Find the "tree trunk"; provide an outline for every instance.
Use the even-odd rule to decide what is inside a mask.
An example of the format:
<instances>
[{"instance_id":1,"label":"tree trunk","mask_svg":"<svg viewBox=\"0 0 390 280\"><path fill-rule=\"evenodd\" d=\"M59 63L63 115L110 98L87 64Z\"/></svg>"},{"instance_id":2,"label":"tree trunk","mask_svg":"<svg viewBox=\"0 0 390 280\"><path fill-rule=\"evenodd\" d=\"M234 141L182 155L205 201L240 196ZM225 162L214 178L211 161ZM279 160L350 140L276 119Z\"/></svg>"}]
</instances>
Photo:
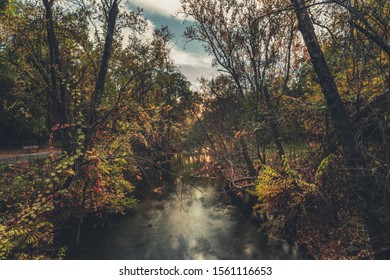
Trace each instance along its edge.
<instances>
[{"instance_id":1,"label":"tree trunk","mask_svg":"<svg viewBox=\"0 0 390 280\"><path fill-rule=\"evenodd\" d=\"M251 157L250 157L246 143L243 137L240 137L240 143L244 160L246 164L249 176L251 176L252 177L257 175Z\"/></svg>"},{"instance_id":2,"label":"tree trunk","mask_svg":"<svg viewBox=\"0 0 390 280\"><path fill-rule=\"evenodd\" d=\"M309 53L313 67L318 77L335 130L337 136L341 143L345 159L348 167L354 178L352 194L359 201L361 210L368 232L374 254L380 252L387 240L389 232L378 217L380 211L381 203L377 184L369 175L364 173L364 160L361 152L355 140L355 134L346 110L342 102L332 74L328 66L321 48L318 42L311 19L308 13L304 0L290 0L294 7L296 16L298 21L298 27L302 35Z\"/></svg>"},{"instance_id":3,"label":"tree trunk","mask_svg":"<svg viewBox=\"0 0 390 280\"><path fill-rule=\"evenodd\" d=\"M276 146L278 155L280 159L281 160L282 160L285 154L282 142L282 138L279 132L278 124L276 120L276 113L273 106L267 86L263 86L263 93L264 95L267 108L267 112L270 114L270 118L269 123L272 133Z\"/></svg>"},{"instance_id":4,"label":"tree trunk","mask_svg":"<svg viewBox=\"0 0 390 280\"><path fill-rule=\"evenodd\" d=\"M94 94L93 99L93 111L91 117L90 124L92 125L96 120L96 109L100 104L102 100L104 93L105 86L105 82L108 70L108 66L112 51L112 46L114 37L115 29L117 18L119 11L119 0L114 0L109 10L108 17L107 27L105 39L105 43L101 62L97 80L95 86Z\"/></svg>"},{"instance_id":5,"label":"tree trunk","mask_svg":"<svg viewBox=\"0 0 390 280\"><path fill-rule=\"evenodd\" d=\"M105 38L105 43L102 55L102 58L98 75L92 99L91 110L89 118L89 123L90 127L88 128L84 142L84 151L89 150L93 145L95 141L97 124L99 124L97 116L97 109L101 104L104 93L105 86L108 69L109 62L111 55L116 23L119 10L119 4L120 0L113 0L109 9L108 13L108 17L107 28ZM85 208L86 194L87 188L90 184L89 179L85 179L85 182L83 187L81 208L77 233L76 242L77 244L80 241L81 231L84 218L85 214Z\"/></svg>"},{"instance_id":6,"label":"tree trunk","mask_svg":"<svg viewBox=\"0 0 390 280\"><path fill-rule=\"evenodd\" d=\"M362 162L362 157L355 141L355 133L353 129L346 110L342 102L332 74L328 66L321 48L318 42L311 19L308 13L303 0L290 0L294 6L298 22L298 28L302 35L311 58L311 62L318 77L327 105L336 133L342 145L344 156L348 165L352 169L361 166Z\"/></svg>"},{"instance_id":7,"label":"tree trunk","mask_svg":"<svg viewBox=\"0 0 390 280\"><path fill-rule=\"evenodd\" d=\"M50 78L51 92L50 92L54 107L53 108L53 114L57 122L60 126L59 129L62 140L62 147L64 151L69 152L72 150L71 143L71 136L69 124L70 124L68 113L68 97L65 82L64 84L62 62L60 58L59 44L57 38L56 38L54 22L52 11L54 0L43 0L45 11L46 27L50 57Z\"/></svg>"},{"instance_id":8,"label":"tree trunk","mask_svg":"<svg viewBox=\"0 0 390 280\"><path fill-rule=\"evenodd\" d=\"M364 4L359 8L353 5L350 1L340 0L333 0L333 2L344 8L349 12L350 16L349 22L351 26L355 28L382 49L385 53L389 61L390 58L390 46L386 39L389 34L388 23L388 19L379 17L381 15L376 14L374 10L370 10L374 14L373 18L372 18L376 25L379 25L381 31L384 31L384 34L380 34L368 20L370 11L365 10Z\"/></svg>"}]
</instances>

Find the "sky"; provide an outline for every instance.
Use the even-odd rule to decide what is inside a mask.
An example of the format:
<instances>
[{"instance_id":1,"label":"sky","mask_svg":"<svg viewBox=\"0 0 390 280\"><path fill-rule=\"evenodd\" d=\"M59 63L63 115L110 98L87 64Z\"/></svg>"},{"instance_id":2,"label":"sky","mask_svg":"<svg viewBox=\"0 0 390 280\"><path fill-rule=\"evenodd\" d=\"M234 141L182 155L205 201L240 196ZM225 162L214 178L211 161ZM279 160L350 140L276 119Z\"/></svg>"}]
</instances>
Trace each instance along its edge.
<instances>
[{"instance_id":1,"label":"sky","mask_svg":"<svg viewBox=\"0 0 390 280\"><path fill-rule=\"evenodd\" d=\"M176 65L192 84L192 88L196 89L199 85L198 79L202 77L208 78L216 73L216 70L211 67L212 57L206 54L201 44L197 42L186 42L185 38L183 37L186 26L191 24L191 20L184 20L184 15L180 13L181 7L179 0L126 0L125 6L133 10L138 7L142 8L144 12L144 16L148 23L150 29L149 32L155 27L157 28L166 25L174 35L172 42L171 56Z\"/></svg>"}]
</instances>

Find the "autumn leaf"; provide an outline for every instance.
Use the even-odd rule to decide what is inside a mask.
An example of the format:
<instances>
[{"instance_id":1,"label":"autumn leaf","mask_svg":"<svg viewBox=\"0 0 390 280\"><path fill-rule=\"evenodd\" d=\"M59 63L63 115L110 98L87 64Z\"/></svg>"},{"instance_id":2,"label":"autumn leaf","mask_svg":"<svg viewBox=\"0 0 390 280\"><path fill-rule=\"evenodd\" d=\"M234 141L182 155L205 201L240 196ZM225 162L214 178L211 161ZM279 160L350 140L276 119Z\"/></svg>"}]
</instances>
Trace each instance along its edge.
<instances>
[{"instance_id":1,"label":"autumn leaf","mask_svg":"<svg viewBox=\"0 0 390 280\"><path fill-rule=\"evenodd\" d=\"M66 175L70 176L74 176L75 174L74 170L72 169L67 169L65 172Z\"/></svg>"},{"instance_id":2,"label":"autumn leaf","mask_svg":"<svg viewBox=\"0 0 390 280\"><path fill-rule=\"evenodd\" d=\"M142 181L143 180L142 175L141 177L138 173L136 176L136 180L138 181Z\"/></svg>"}]
</instances>

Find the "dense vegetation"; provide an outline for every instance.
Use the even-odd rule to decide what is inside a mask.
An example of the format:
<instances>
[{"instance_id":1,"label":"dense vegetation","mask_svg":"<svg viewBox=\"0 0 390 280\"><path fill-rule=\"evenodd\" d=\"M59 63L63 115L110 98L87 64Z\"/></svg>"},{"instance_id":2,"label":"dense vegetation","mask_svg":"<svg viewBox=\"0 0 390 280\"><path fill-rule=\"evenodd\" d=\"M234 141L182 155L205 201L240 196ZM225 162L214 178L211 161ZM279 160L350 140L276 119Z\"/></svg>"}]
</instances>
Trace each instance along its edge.
<instances>
[{"instance_id":1,"label":"dense vegetation","mask_svg":"<svg viewBox=\"0 0 390 280\"><path fill-rule=\"evenodd\" d=\"M387 0L364 1L347 1L181 0L183 11L191 24L184 35L189 41L201 41L220 74L212 79L202 79L200 90L194 91L170 58L169 42L172 35L167 27L155 29L152 38L145 38L146 23L141 10L129 11L120 0L100 1L0 0L0 145L18 145L33 141L53 148L59 145L63 153L52 153L49 159L31 164L0 165L0 259L61 258L67 253L55 239L62 227L75 227L78 243L85 218L92 216L103 219L107 214L124 213L135 204L134 185L139 181L148 182L148 170L153 167L161 170L174 152L207 153L214 160L198 171L207 175L216 173L225 177L228 190L249 203L263 220L263 228L276 238L287 239L305 248L310 255L318 259L388 258L390 249L389 231L390 153L389 137L390 99L390 59L389 30L390 4Z\"/></svg>"}]
</instances>

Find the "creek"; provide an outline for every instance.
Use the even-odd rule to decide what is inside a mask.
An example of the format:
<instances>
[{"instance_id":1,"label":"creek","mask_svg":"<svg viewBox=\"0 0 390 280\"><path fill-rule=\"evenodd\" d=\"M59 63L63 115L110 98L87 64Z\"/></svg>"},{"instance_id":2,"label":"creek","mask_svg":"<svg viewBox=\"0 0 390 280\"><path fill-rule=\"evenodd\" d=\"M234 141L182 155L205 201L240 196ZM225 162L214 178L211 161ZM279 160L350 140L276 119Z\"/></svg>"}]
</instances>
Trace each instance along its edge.
<instances>
[{"instance_id":1,"label":"creek","mask_svg":"<svg viewBox=\"0 0 390 280\"><path fill-rule=\"evenodd\" d=\"M177 175L167 194L160 198L150 195L146 196L128 215L111 218L108 224L103 228L94 229L86 227L83 232L80 244L77 248L70 248L68 258L73 259L101 259L105 260L136 259L276 259L299 259L303 257L297 248L286 243L276 243L259 230L259 225L251 221L231 200L224 189L221 181L216 179L193 179L188 175L201 165L201 159L188 156L186 157L176 157L173 161L173 169Z\"/></svg>"}]
</instances>

